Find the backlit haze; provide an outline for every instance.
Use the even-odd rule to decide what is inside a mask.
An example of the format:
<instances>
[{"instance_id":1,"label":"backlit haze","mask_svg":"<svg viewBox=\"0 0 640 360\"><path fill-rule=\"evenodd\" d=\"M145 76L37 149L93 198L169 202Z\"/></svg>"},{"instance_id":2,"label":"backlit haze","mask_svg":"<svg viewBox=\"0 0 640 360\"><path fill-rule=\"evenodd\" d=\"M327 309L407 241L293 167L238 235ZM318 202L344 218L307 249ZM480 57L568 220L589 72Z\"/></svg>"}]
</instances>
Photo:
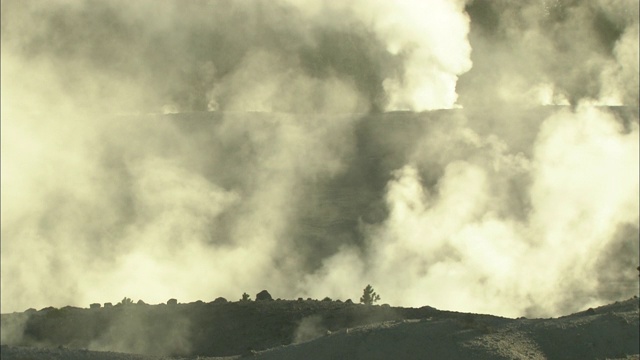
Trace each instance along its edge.
<instances>
[{"instance_id":1,"label":"backlit haze","mask_svg":"<svg viewBox=\"0 0 640 360\"><path fill-rule=\"evenodd\" d=\"M556 316L637 295L639 255L638 0L550 1L375 0L333 1L308 0L250 1L201 0L77 1L2 0L1 183L1 313L70 305L84 307L94 302L119 302L124 296L154 304L176 297L180 302L209 301L221 296L233 301L266 288L276 298L359 299L363 288L371 283L384 303L511 316Z\"/></svg>"}]
</instances>

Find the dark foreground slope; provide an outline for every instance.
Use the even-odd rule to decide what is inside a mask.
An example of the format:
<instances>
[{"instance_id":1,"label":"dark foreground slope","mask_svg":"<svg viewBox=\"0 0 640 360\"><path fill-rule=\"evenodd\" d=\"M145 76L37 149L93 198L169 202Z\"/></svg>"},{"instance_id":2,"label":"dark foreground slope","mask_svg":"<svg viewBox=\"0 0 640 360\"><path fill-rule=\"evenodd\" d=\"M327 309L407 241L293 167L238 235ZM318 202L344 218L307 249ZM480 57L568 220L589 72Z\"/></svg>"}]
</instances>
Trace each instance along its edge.
<instances>
[{"instance_id":1,"label":"dark foreground slope","mask_svg":"<svg viewBox=\"0 0 640 360\"><path fill-rule=\"evenodd\" d=\"M48 308L33 312L2 315L3 332L15 332L14 336L3 336L4 344L32 346L79 348L128 352L153 355L195 355L224 356L238 354L251 350L262 350L313 338L324 334L328 331L336 331L384 321L460 315L436 310L427 306L419 309L382 306L368 306L331 301L292 301L277 300L273 301L220 302L167 305L118 305L112 308L86 309L67 307L60 309Z\"/></svg>"},{"instance_id":2,"label":"dark foreground slope","mask_svg":"<svg viewBox=\"0 0 640 360\"><path fill-rule=\"evenodd\" d=\"M491 317L479 318L473 314L457 319L446 317L383 323L345 331L305 343L272 350L259 354L259 359L468 359L639 359L640 345L638 330L638 299L630 300L556 319L522 319L510 320Z\"/></svg>"},{"instance_id":3,"label":"dark foreground slope","mask_svg":"<svg viewBox=\"0 0 640 360\"><path fill-rule=\"evenodd\" d=\"M166 305L134 305L92 310L72 308L36 312L29 315L22 314L2 315L3 332L9 330L5 327L21 316L26 319L23 337L9 346L3 343L1 359L156 360L160 359L228 357L235 358L248 356L260 359L502 359L637 359L640 353L638 298L625 301L555 319L510 319L492 316L441 311L428 307L418 308L396 308L384 306L370 306L324 301L277 301ZM103 350L108 350L105 336L115 336L116 331L124 331L130 344L148 343L145 355L85 350L94 348L102 341ZM183 344L182 353L152 355L176 340ZM177 320L189 325L185 334L175 332ZM128 319L133 331L117 327L124 317Z\"/></svg>"}]
</instances>

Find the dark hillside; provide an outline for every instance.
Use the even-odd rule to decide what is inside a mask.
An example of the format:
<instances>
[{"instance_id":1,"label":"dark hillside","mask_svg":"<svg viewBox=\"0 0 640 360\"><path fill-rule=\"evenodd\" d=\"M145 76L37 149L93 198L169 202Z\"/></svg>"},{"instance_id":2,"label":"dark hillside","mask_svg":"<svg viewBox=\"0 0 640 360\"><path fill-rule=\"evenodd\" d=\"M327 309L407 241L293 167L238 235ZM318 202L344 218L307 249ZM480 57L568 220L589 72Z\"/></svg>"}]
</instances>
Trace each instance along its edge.
<instances>
[{"instance_id":1,"label":"dark hillside","mask_svg":"<svg viewBox=\"0 0 640 360\"><path fill-rule=\"evenodd\" d=\"M305 300L301 301L275 300L271 301L256 301L196 303L172 305L118 305L112 308L86 309L67 307L60 309L47 308L27 315L22 338L13 341L8 345L60 347L117 351L157 355L191 355L228 356L251 350L262 350L293 343L305 319L313 319L314 329L305 333L304 340L349 328L394 320L448 317L457 318L460 314L441 311L429 307L417 308L399 308L386 306L370 306L333 301ZM9 323L25 314L2 314L2 324Z\"/></svg>"},{"instance_id":2,"label":"dark hillside","mask_svg":"<svg viewBox=\"0 0 640 360\"><path fill-rule=\"evenodd\" d=\"M236 359L249 356L261 359L428 359L638 359L638 298L627 300L558 318L544 319L510 319L493 316L442 311L430 307L414 308L357 305L338 301L254 301L197 303L170 305L132 305L89 310L76 308L46 309L37 312L2 314L3 338L17 320L26 320L22 339L3 343L1 350L2 359L148 360L191 359Z\"/></svg>"}]
</instances>

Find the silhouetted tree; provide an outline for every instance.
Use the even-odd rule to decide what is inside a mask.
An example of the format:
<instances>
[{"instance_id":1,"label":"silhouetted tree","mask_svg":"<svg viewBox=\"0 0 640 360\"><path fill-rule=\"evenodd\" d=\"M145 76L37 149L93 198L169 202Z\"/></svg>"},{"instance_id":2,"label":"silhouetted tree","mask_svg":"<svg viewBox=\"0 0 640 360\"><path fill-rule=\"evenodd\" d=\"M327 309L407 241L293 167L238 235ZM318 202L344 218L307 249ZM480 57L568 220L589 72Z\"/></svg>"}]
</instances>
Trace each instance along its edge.
<instances>
[{"instance_id":1,"label":"silhouetted tree","mask_svg":"<svg viewBox=\"0 0 640 360\"><path fill-rule=\"evenodd\" d=\"M133 303L132 299L130 298L124 297L120 303L120 304L125 305L132 305Z\"/></svg>"},{"instance_id":2,"label":"silhouetted tree","mask_svg":"<svg viewBox=\"0 0 640 360\"><path fill-rule=\"evenodd\" d=\"M241 301L250 301L251 299L250 300L250 295L245 292L246 293L243 293Z\"/></svg>"},{"instance_id":3,"label":"silhouetted tree","mask_svg":"<svg viewBox=\"0 0 640 360\"><path fill-rule=\"evenodd\" d=\"M363 291L363 295L360 299L360 302L365 304L367 305L371 305L376 302L380 300L380 296L376 293L375 292L371 285L367 285L364 289Z\"/></svg>"}]
</instances>

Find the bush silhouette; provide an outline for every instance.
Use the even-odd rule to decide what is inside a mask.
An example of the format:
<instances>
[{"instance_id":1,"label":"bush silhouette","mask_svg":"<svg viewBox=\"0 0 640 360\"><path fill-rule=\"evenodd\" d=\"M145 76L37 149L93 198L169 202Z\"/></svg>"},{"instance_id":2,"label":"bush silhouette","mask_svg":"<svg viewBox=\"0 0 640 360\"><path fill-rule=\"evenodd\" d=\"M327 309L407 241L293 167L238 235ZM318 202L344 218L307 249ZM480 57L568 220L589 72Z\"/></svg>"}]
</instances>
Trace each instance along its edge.
<instances>
[{"instance_id":1,"label":"bush silhouette","mask_svg":"<svg viewBox=\"0 0 640 360\"><path fill-rule=\"evenodd\" d=\"M120 304L125 305L132 305L133 303L132 299L127 297L124 297L120 303Z\"/></svg>"},{"instance_id":2,"label":"bush silhouette","mask_svg":"<svg viewBox=\"0 0 640 360\"><path fill-rule=\"evenodd\" d=\"M241 301L250 301L251 299L250 300L250 295L245 292L246 293L243 293Z\"/></svg>"},{"instance_id":3,"label":"bush silhouette","mask_svg":"<svg viewBox=\"0 0 640 360\"><path fill-rule=\"evenodd\" d=\"M360 299L360 302L365 304L366 305L371 305L376 302L380 300L380 296L376 293L375 292L371 285L370 284L365 287L363 291L363 295Z\"/></svg>"},{"instance_id":4,"label":"bush silhouette","mask_svg":"<svg viewBox=\"0 0 640 360\"><path fill-rule=\"evenodd\" d=\"M267 290L263 290L257 294L256 295L256 301L270 301L274 299L272 297Z\"/></svg>"}]
</instances>

